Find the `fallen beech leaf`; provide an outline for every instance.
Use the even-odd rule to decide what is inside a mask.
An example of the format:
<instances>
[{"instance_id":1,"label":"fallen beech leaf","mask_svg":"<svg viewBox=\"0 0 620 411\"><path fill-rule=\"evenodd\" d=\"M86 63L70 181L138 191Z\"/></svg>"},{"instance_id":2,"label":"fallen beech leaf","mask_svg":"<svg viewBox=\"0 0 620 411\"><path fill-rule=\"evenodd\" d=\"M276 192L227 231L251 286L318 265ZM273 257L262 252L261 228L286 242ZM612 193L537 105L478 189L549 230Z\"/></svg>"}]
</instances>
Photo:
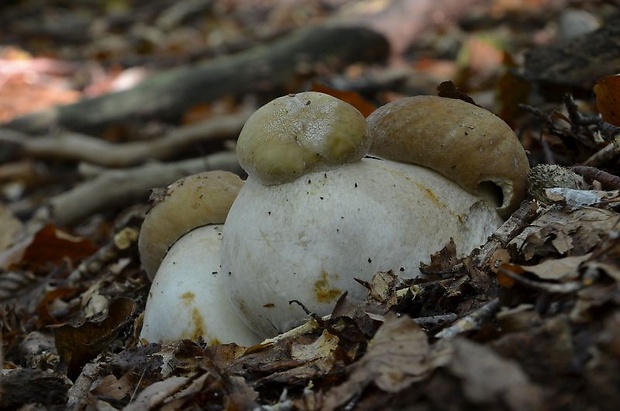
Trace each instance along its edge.
<instances>
[{"instance_id":1,"label":"fallen beech leaf","mask_svg":"<svg viewBox=\"0 0 620 411\"><path fill-rule=\"evenodd\" d=\"M601 113L603 120L616 126L620 126L620 74L613 75L604 77L598 80L593 89L596 96L596 103L598 111Z\"/></svg>"},{"instance_id":2,"label":"fallen beech leaf","mask_svg":"<svg viewBox=\"0 0 620 411\"><path fill-rule=\"evenodd\" d=\"M30 266L41 267L46 267L49 265L59 265L66 258L76 261L82 260L96 252L98 248L89 240L73 236L66 232L50 224L48 224L38 231L29 245L25 250L21 260Z\"/></svg>"},{"instance_id":3,"label":"fallen beech leaf","mask_svg":"<svg viewBox=\"0 0 620 411\"><path fill-rule=\"evenodd\" d=\"M96 382L96 386L91 391L91 393L100 399L105 400L121 400L131 394L135 388L133 385L133 379L130 372L126 372L119 380L112 374L107 375Z\"/></svg>"},{"instance_id":4,"label":"fallen beech leaf","mask_svg":"<svg viewBox=\"0 0 620 411\"><path fill-rule=\"evenodd\" d=\"M132 299L122 297L112 301L109 306L106 318L99 321L90 321L76 327L69 324L62 325L54 330L56 346L60 357L68 366L67 374L69 378L74 379L78 376L82 367L89 361L93 359L110 344L120 331L130 320L136 305Z\"/></svg>"}]
</instances>

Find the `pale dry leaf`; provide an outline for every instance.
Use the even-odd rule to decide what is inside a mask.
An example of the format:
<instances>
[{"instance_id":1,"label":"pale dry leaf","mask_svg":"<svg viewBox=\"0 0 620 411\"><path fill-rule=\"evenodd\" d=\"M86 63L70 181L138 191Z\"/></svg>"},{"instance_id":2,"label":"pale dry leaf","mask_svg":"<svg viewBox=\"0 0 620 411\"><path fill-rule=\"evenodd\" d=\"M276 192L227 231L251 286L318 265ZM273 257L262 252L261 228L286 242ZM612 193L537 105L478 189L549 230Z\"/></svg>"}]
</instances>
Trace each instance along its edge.
<instances>
[{"instance_id":1,"label":"pale dry leaf","mask_svg":"<svg viewBox=\"0 0 620 411\"><path fill-rule=\"evenodd\" d=\"M579 256L566 257L558 259L549 259L535 265L529 266L521 266L526 271L534 274L539 278L545 280L570 281L578 279L579 273L579 265L591 257L591 253L583 255Z\"/></svg>"},{"instance_id":2,"label":"pale dry leaf","mask_svg":"<svg viewBox=\"0 0 620 411\"><path fill-rule=\"evenodd\" d=\"M319 338L318 338L310 344L300 344L293 342L291 349L291 358L300 361L310 361L319 358L326 357L330 357L338 347L339 338L336 336L331 334L325 329Z\"/></svg>"},{"instance_id":3,"label":"pale dry leaf","mask_svg":"<svg viewBox=\"0 0 620 411\"><path fill-rule=\"evenodd\" d=\"M351 398L359 395L369 384L373 383L386 392L397 392L426 377L435 366L429 357L430 350L426 334L410 317L404 316L397 318L390 314L370 342L366 353L359 361L352 366L352 371L347 381L329 391L326 395L323 410L333 410L344 404Z\"/></svg>"},{"instance_id":4,"label":"pale dry leaf","mask_svg":"<svg viewBox=\"0 0 620 411\"><path fill-rule=\"evenodd\" d=\"M124 408L124 411L138 411L147 410L159 405L167 398L182 390L189 383L189 378L185 377L173 376L161 381L151 384L140 393L136 399Z\"/></svg>"},{"instance_id":5,"label":"pale dry leaf","mask_svg":"<svg viewBox=\"0 0 620 411\"><path fill-rule=\"evenodd\" d=\"M23 224L13 214L10 209L5 206L4 204L0 204L0 227L2 227L2 230L0 230L0 251L7 249L11 245L13 244L19 233L21 233L23 228Z\"/></svg>"},{"instance_id":6,"label":"pale dry leaf","mask_svg":"<svg viewBox=\"0 0 620 411\"><path fill-rule=\"evenodd\" d=\"M454 355L447 368L452 374L461 379L464 393L468 400L478 405L505 403L508 409L514 411L529 411L539 409L542 402L542 393L539 387L531 383L526 375L516 362L503 358L488 347L477 344L468 340L459 338L453 341Z\"/></svg>"},{"instance_id":7,"label":"pale dry leaf","mask_svg":"<svg viewBox=\"0 0 620 411\"><path fill-rule=\"evenodd\" d=\"M131 394L134 389L132 381L131 373L127 372L118 380L112 373L100 379L94 383L95 387L91 390L91 394L102 399L110 400L121 400Z\"/></svg>"}]
</instances>

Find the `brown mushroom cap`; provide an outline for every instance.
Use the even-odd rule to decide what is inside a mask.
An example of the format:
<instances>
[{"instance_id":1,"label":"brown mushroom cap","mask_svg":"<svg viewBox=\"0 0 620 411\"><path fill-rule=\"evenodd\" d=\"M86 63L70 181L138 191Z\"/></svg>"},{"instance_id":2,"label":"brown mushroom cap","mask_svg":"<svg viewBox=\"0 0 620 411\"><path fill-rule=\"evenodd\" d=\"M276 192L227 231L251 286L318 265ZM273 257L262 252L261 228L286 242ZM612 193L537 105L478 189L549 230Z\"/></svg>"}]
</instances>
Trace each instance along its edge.
<instances>
[{"instance_id":1,"label":"brown mushroom cap","mask_svg":"<svg viewBox=\"0 0 620 411\"><path fill-rule=\"evenodd\" d=\"M368 117L368 133L372 141L370 154L396 161L420 165L434 170L456 182L464 189L473 193L482 194L494 185L501 189L502 194L498 212L505 218L518 207L526 192L528 165L526 153L510 127L502 120L489 111L464 101L434 96L416 96L399 100L380 107Z\"/></svg>"},{"instance_id":2,"label":"brown mushroom cap","mask_svg":"<svg viewBox=\"0 0 620 411\"><path fill-rule=\"evenodd\" d=\"M152 279L169 248L182 236L197 227L212 224L223 224L235 199L244 182L235 174L224 171L208 171L185 177L169 185L166 189L156 193L155 203L146 216L141 228L138 243L141 261L144 268L148 275Z\"/></svg>"}]
</instances>

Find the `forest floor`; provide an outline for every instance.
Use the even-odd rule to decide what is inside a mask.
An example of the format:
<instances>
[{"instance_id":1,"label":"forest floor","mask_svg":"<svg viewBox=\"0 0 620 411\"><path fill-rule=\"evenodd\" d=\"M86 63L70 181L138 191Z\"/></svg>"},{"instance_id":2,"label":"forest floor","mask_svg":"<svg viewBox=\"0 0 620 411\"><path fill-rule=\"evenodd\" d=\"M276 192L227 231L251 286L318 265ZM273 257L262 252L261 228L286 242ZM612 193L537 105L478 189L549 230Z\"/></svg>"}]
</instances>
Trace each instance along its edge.
<instances>
[{"instance_id":1,"label":"forest floor","mask_svg":"<svg viewBox=\"0 0 620 411\"><path fill-rule=\"evenodd\" d=\"M620 116L617 110L620 92L620 4L612 0L442 0L426 1L262 0L108 1L14 0L0 3L0 214L0 410L206 409L211 410L619 410L620 398ZM449 238L416 279L399 278L392 272L379 272L369 284L366 304L352 304L343 295L329 318L311 317L304 328L251 347L228 344L207 345L203 340L145 344L139 337L150 282L140 263L137 239L151 190L208 168L242 173L232 149L242 126L254 109L279 96L306 90L324 91L352 104L366 116L381 105L407 96L437 93L442 82L451 97L468 96L506 121L515 131L537 173L521 206L482 246L466 257L458 257Z\"/></svg>"}]
</instances>

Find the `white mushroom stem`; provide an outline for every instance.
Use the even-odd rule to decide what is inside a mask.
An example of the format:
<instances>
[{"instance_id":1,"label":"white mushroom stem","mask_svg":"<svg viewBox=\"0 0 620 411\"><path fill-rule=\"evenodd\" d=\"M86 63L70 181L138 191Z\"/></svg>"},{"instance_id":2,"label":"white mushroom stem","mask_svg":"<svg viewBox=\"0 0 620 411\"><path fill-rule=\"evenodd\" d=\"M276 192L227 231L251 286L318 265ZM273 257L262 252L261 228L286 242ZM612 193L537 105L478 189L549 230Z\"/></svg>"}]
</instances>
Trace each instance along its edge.
<instances>
[{"instance_id":1,"label":"white mushroom stem","mask_svg":"<svg viewBox=\"0 0 620 411\"><path fill-rule=\"evenodd\" d=\"M224 229L222 252L222 270L233 302L246 324L263 337L270 337L302 323L307 316L299 306L288 304L292 300L299 300L311 311L320 315L328 314L339 296L346 290L352 299L362 300L366 292L354 279L370 280L376 272L390 269L404 276L413 277L419 275L419 261L428 261L429 255L439 250L452 236L461 254L467 253L484 241L501 222L494 205L461 189L456 183L431 170L421 167L374 159L364 159L330 170L311 172L289 183L266 186L249 177L230 210Z\"/></svg>"},{"instance_id":2,"label":"white mushroom stem","mask_svg":"<svg viewBox=\"0 0 620 411\"><path fill-rule=\"evenodd\" d=\"M225 290L224 279L219 267L221 236L221 225L209 225L194 229L179 239L170 249L161 263L150 290L146 306L140 338L150 342L174 341L184 339L196 340L201 336L208 344L227 343L234 342L241 345L252 345L260 342L260 338L246 327L237 314Z\"/></svg>"}]
</instances>

